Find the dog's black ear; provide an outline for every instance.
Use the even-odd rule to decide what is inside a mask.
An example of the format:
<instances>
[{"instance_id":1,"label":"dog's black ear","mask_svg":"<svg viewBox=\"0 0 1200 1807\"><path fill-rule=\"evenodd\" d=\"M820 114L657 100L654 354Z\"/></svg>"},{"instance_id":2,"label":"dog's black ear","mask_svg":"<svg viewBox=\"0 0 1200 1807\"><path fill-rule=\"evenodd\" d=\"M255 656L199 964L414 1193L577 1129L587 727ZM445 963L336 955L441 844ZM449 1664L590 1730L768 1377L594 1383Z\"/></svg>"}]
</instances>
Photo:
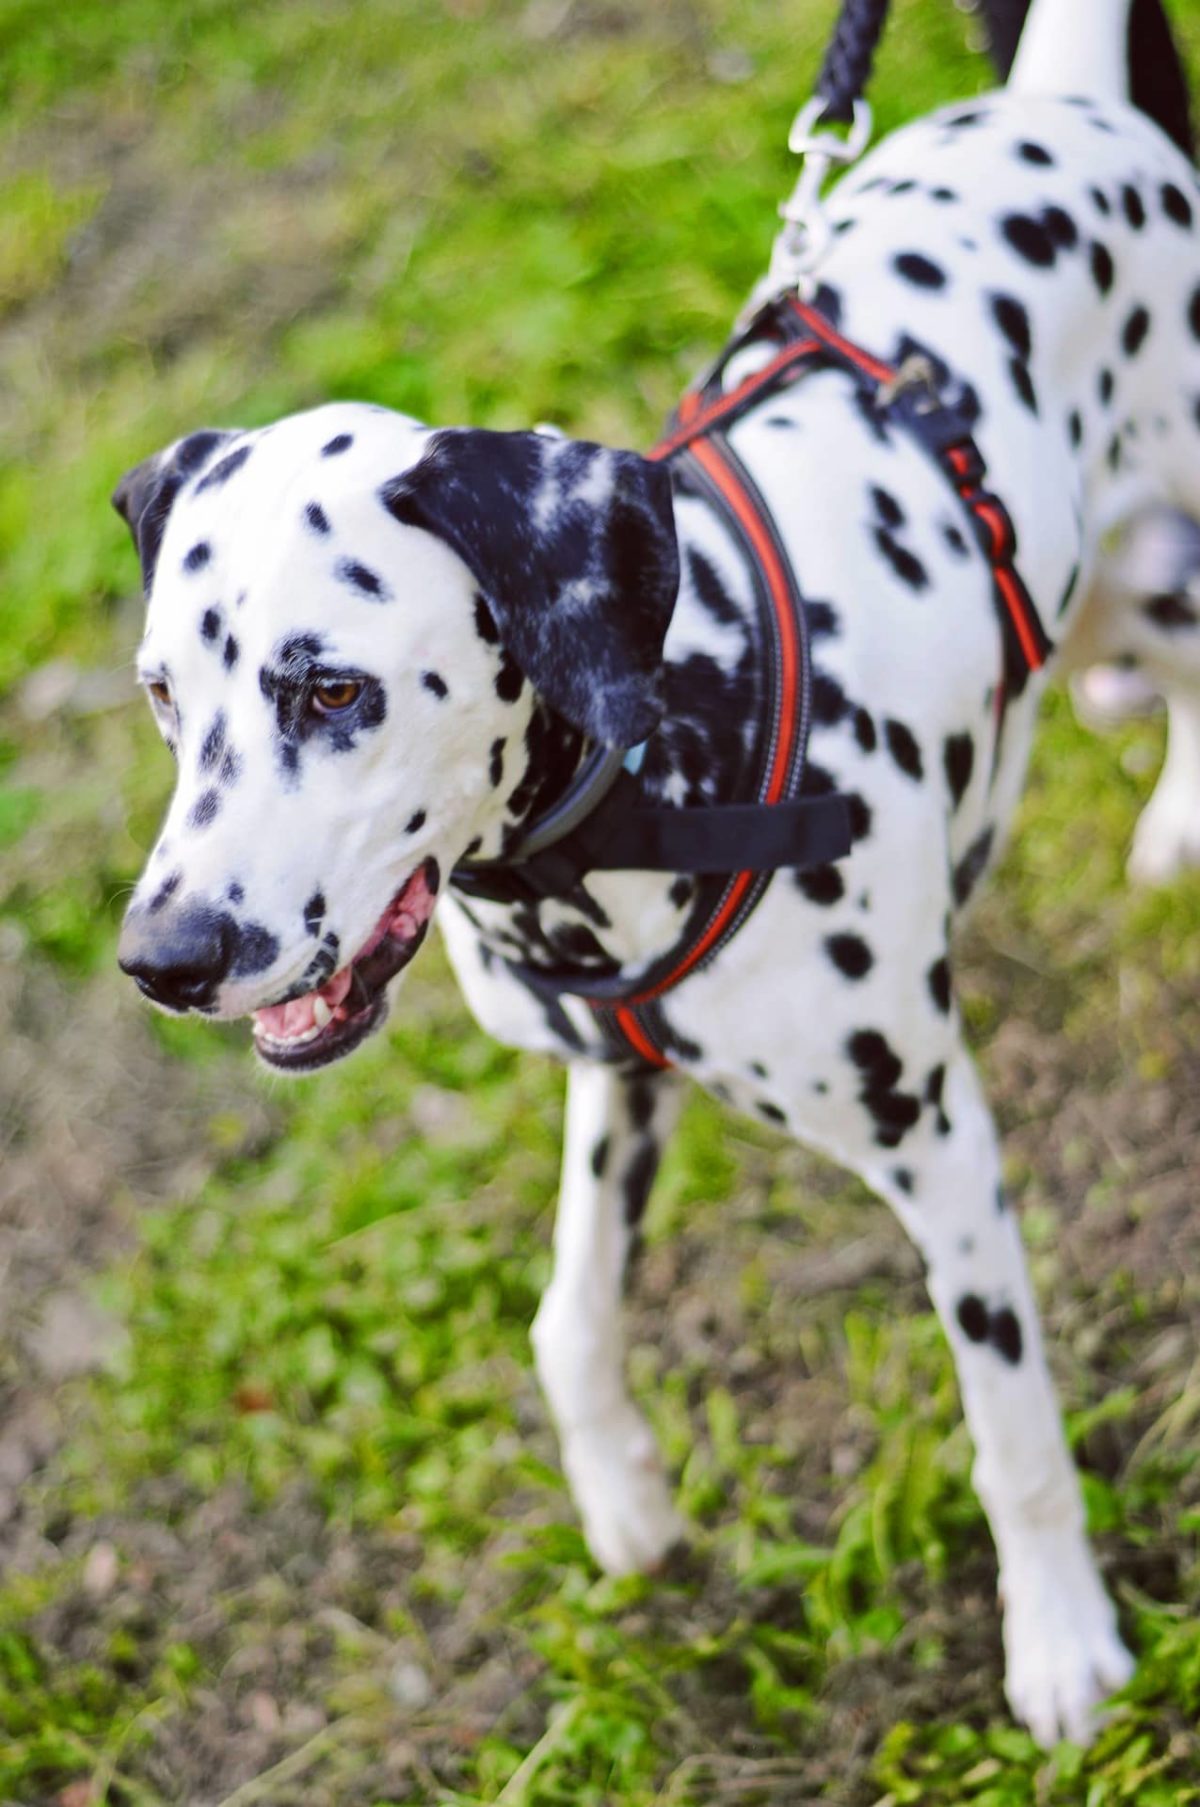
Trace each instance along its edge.
<instances>
[{"instance_id":1,"label":"dog's black ear","mask_svg":"<svg viewBox=\"0 0 1200 1807\"><path fill-rule=\"evenodd\" d=\"M233 431L205 430L190 434L159 453L152 455L124 474L112 494L112 504L129 526L141 562L144 590L149 593L168 514L178 492L189 478L199 472L223 445L238 435Z\"/></svg>"},{"instance_id":2,"label":"dog's black ear","mask_svg":"<svg viewBox=\"0 0 1200 1807\"><path fill-rule=\"evenodd\" d=\"M416 466L383 487L382 500L397 520L436 534L465 562L479 585L505 647L542 697L568 721L602 744L630 747L644 739L661 720L661 650L678 591L679 567L669 474L664 467L631 453L535 433L456 429L436 433Z\"/></svg>"}]
</instances>

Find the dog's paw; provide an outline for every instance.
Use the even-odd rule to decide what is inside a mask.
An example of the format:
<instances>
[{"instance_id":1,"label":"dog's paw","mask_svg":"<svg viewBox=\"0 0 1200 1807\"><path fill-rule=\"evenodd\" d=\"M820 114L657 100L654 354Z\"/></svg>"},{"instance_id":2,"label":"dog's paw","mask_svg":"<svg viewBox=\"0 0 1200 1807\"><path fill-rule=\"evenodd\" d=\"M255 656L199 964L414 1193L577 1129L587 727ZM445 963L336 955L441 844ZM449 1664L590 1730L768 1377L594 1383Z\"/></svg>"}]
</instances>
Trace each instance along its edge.
<instances>
[{"instance_id":1,"label":"dog's paw","mask_svg":"<svg viewBox=\"0 0 1200 1807\"><path fill-rule=\"evenodd\" d=\"M1012 1710L1045 1749L1064 1737L1086 1746L1103 1722L1102 1703L1128 1680L1136 1665L1117 1633L1114 1609L1085 1545L1077 1545L1054 1555L1005 1565L1001 1586L1004 1603L1005 1690Z\"/></svg>"},{"instance_id":2,"label":"dog's paw","mask_svg":"<svg viewBox=\"0 0 1200 1807\"><path fill-rule=\"evenodd\" d=\"M1165 884L1186 871L1200 865L1200 820L1197 813L1197 800L1192 797L1177 798L1168 795L1161 798L1157 792L1141 815L1135 830L1127 870L1131 881L1147 886Z\"/></svg>"},{"instance_id":3,"label":"dog's paw","mask_svg":"<svg viewBox=\"0 0 1200 1807\"><path fill-rule=\"evenodd\" d=\"M632 1405L623 1405L609 1415L574 1429L563 1437L562 1461L574 1500L580 1512L589 1549L599 1566L612 1576L653 1571L686 1536L686 1523L675 1509L655 1441L649 1427Z\"/></svg>"}]
</instances>

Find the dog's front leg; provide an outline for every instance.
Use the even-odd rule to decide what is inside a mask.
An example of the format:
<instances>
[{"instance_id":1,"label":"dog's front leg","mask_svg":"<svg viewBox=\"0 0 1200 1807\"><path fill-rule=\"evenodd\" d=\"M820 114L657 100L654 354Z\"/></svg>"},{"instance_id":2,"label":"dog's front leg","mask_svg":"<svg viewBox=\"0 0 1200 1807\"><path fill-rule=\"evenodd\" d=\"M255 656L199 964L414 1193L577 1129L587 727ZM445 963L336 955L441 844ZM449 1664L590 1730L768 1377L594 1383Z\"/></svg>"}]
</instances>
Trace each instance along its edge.
<instances>
[{"instance_id":1,"label":"dog's front leg","mask_svg":"<svg viewBox=\"0 0 1200 1807\"><path fill-rule=\"evenodd\" d=\"M554 1274L531 1331L538 1374L558 1429L564 1467L592 1555L605 1570L617 1574L653 1568L684 1532L674 1508L652 1432L630 1398L625 1380L621 1301L627 1257L665 1142L677 1116L681 1085L670 1075L631 1076L608 1067L579 1063L570 1068L562 1184L556 1229Z\"/></svg>"},{"instance_id":2,"label":"dog's front leg","mask_svg":"<svg viewBox=\"0 0 1200 1807\"><path fill-rule=\"evenodd\" d=\"M993 1124L969 1058L961 1049L946 1065L933 1121L926 1119L903 1146L902 1164L874 1177L926 1258L929 1289L951 1344L976 1455L974 1480L996 1542L1004 1617L1007 1695L1014 1711L1047 1747L1063 1735L1085 1742L1095 1728L1095 1708L1130 1675L1133 1664L1117 1634L1113 1607L1098 1575L1086 1536L1078 1478L1063 1435L1015 1217L1005 1204Z\"/></svg>"}]
</instances>

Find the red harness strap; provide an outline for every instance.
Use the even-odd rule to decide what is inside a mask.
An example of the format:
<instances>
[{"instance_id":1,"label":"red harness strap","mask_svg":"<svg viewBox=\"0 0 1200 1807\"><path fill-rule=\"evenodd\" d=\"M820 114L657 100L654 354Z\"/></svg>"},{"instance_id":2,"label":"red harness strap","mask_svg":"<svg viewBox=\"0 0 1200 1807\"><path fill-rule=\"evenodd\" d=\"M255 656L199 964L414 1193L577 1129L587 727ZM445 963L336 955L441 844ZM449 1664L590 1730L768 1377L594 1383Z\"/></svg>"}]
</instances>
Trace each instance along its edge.
<instances>
[{"instance_id":1,"label":"red harness strap","mask_svg":"<svg viewBox=\"0 0 1200 1807\"><path fill-rule=\"evenodd\" d=\"M893 399L883 402L884 413L894 413L940 464L970 516L978 542L991 568L1005 640L1005 662L997 713L1002 714L1004 697L1019 694L1030 673L1040 670L1054 647L1015 565L1016 535L1010 516L998 497L981 488L986 466L962 414L944 404L926 380L905 386L903 372L883 363L841 335L813 309L793 297L787 304L803 330L846 367L866 375Z\"/></svg>"},{"instance_id":2,"label":"red harness strap","mask_svg":"<svg viewBox=\"0 0 1200 1807\"><path fill-rule=\"evenodd\" d=\"M710 426L698 427L690 445L691 453L714 486L751 550L764 582L774 618L776 693L769 768L759 801L771 806L787 799L792 782L798 782L807 734L807 710L799 706L804 653L802 608L786 558L767 525L765 514L731 451ZM620 1030L642 1058L659 1067L670 1064L654 1040L652 1025L639 1011L679 983L737 931L756 904L771 875L744 870L733 875L709 921L666 974L610 1012ZM689 443L686 437L677 440L676 452ZM603 1013L604 1004L597 1002L592 1007Z\"/></svg>"},{"instance_id":3,"label":"red harness strap","mask_svg":"<svg viewBox=\"0 0 1200 1807\"><path fill-rule=\"evenodd\" d=\"M790 563L750 478L721 430L772 389L816 367L839 366L864 379L882 418L893 418L915 436L942 467L965 508L992 574L1004 647L1003 669L997 695L997 721L1002 722L1005 704L1044 663L1052 644L1014 564L1017 537L1001 501L981 487L986 468L962 412L944 402L923 376L912 379L841 336L820 313L791 297L767 307L747 337L770 332L786 341L768 362L729 392L720 391L720 377L730 353L684 397L666 435L646 456L657 461L683 456L740 541L768 602L772 633L774 705L759 803L785 802L799 789L807 741L809 678L803 602ZM704 923L648 985L619 1001L597 995L587 999L613 1051L660 1069L672 1064L663 1048L666 1027L657 1001L712 956L741 927L765 891L771 874L746 870L732 874Z\"/></svg>"}]
</instances>

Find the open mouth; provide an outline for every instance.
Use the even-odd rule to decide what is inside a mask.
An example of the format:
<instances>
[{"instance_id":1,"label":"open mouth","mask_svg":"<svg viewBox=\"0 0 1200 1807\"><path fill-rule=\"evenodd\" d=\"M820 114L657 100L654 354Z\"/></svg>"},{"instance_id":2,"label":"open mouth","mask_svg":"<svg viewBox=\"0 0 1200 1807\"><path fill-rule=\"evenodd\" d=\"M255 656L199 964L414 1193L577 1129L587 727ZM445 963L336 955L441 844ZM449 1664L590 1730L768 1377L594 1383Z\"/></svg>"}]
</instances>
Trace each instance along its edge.
<instances>
[{"instance_id":1,"label":"open mouth","mask_svg":"<svg viewBox=\"0 0 1200 1807\"><path fill-rule=\"evenodd\" d=\"M385 986L407 965L424 940L435 905L438 882L437 863L431 859L421 864L391 901L358 954L319 989L253 1012L254 1047L261 1058L272 1066L294 1072L315 1068L348 1054L382 1023L386 1015Z\"/></svg>"}]
</instances>

